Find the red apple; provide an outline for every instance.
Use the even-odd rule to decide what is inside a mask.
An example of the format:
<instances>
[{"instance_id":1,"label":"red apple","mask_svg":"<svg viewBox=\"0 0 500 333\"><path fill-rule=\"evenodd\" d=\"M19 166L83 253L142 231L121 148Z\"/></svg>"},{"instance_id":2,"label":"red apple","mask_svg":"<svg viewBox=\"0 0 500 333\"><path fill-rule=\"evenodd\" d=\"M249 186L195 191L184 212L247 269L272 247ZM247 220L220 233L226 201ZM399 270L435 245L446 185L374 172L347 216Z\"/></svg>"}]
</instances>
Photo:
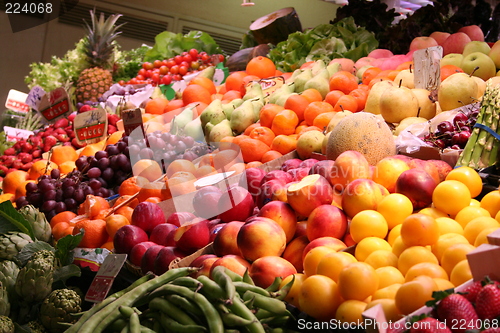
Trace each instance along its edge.
<instances>
[{"instance_id":1,"label":"red apple","mask_svg":"<svg viewBox=\"0 0 500 333\"><path fill-rule=\"evenodd\" d=\"M438 44L442 46L443 42L450 36L450 33L438 31L434 31L428 36L434 38Z\"/></svg>"},{"instance_id":2,"label":"red apple","mask_svg":"<svg viewBox=\"0 0 500 333\"><path fill-rule=\"evenodd\" d=\"M346 244L343 241L333 237L327 237L329 236L325 237L317 238L307 244L307 245L304 249L302 256L302 260L304 259L306 254L312 249L318 246L326 246L331 248L337 251L347 248Z\"/></svg>"},{"instance_id":3,"label":"red apple","mask_svg":"<svg viewBox=\"0 0 500 333\"><path fill-rule=\"evenodd\" d=\"M149 240L147 233L141 228L135 225L129 224L131 225L125 225L118 229L114 236L113 241L115 252L120 254L122 253L126 254L130 254L131 249L138 243L145 242Z\"/></svg>"},{"instance_id":4,"label":"red apple","mask_svg":"<svg viewBox=\"0 0 500 333\"><path fill-rule=\"evenodd\" d=\"M245 172L239 181L239 186L247 189L251 194L255 201L257 196L260 191L262 178L265 176L266 172L262 169L257 168L253 167L245 170Z\"/></svg>"},{"instance_id":5,"label":"red apple","mask_svg":"<svg viewBox=\"0 0 500 333\"><path fill-rule=\"evenodd\" d=\"M235 185L230 187L227 191L223 193L218 204L218 211L220 212L219 216L222 222L243 221L247 218L252 215L254 208L255 204L251 194L244 188L240 186Z\"/></svg>"},{"instance_id":6,"label":"red apple","mask_svg":"<svg viewBox=\"0 0 500 333\"><path fill-rule=\"evenodd\" d=\"M453 169L451 165L446 162L442 160L429 160L426 162L431 163L437 168L437 169L439 177L439 182L440 182L444 181L449 172Z\"/></svg>"},{"instance_id":7,"label":"red apple","mask_svg":"<svg viewBox=\"0 0 500 333\"><path fill-rule=\"evenodd\" d=\"M346 232L348 224L347 217L343 211L336 206L325 204L314 209L309 216L307 224L307 236L309 241L326 236L342 239Z\"/></svg>"},{"instance_id":8,"label":"red apple","mask_svg":"<svg viewBox=\"0 0 500 333\"><path fill-rule=\"evenodd\" d=\"M327 179L319 175L315 174L313 175L309 175L305 177L300 181L287 187L287 201L299 216L306 217L317 207L323 204L331 204L333 199L333 190Z\"/></svg>"},{"instance_id":9,"label":"red apple","mask_svg":"<svg viewBox=\"0 0 500 333\"><path fill-rule=\"evenodd\" d=\"M376 183L370 179L356 179L349 183L342 194L341 206L345 213L351 218L359 212L367 209L376 210L378 204L388 192L383 186Z\"/></svg>"},{"instance_id":10,"label":"red apple","mask_svg":"<svg viewBox=\"0 0 500 333\"><path fill-rule=\"evenodd\" d=\"M368 55L368 57L377 58L375 59L382 58L387 58L393 55L393 52L387 49L374 49L376 50L372 50Z\"/></svg>"},{"instance_id":11,"label":"red apple","mask_svg":"<svg viewBox=\"0 0 500 333\"><path fill-rule=\"evenodd\" d=\"M298 168L292 169L287 171L292 177L292 181L299 181L309 174L310 168L311 167L300 167Z\"/></svg>"},{"instance_id":12,"label":"red apple","mask_svg":"<svg viewBox=\"0 0 500 333\"><path fill-rule=\"evenodd\" d=\"M295 235L297 220L295 212L289 204L285 202L274 200L276 201L271 201L264 205L260 210L257 216L269 218L276 222L282 227L285 232L286 238L287 243L291 241Z\"/></svg>"},{"instance_id":13,"label":"red apple","mask_svg":"<svg viewBox=\"0 0 500 333\"><path fill-rule=\"evenodd\" d=\"M477 25L468 25L461 27L458 31L458 32L462 32L468 35L472 42L473 41L484 41L484 34L481 28Z\"/></svg>"},{"instance_id":14,"label":"red apple","mask_svg":"<svg viewBox=\"0 0 500 333\"><path fill-rule=\"evenodd\" d=\"M278 197L281 197L281 194L286 194L286 189L288 185L281 180L275 179L266 182L261 185L260 191L255 201L258 208L262 208L265 204L273 200Z\"/></svg>"},{"instance_id":15,"label":"red apple","mask_svg":"<svg viewBox=\"0 0 500 333\"><path fill-rule=\"evenodd\" d=\"M179 227L175 230L174 240L176 241L176 247L185 253L190 254L196 251L209 244L210 236L210 231L208 225L208 220L197 218L197 221L193 220L193 222Z\"/></svg>"},{"instance_id":16,"label":"red apple","mask_svg":"<svg viewBox=\"0 0 500 333\"><path fill-rule=\"evenodd\" d=\"M419 36L412 39L409 49L410 51L423 49L439 45L437 41L434 38L426 36Z\"/></svg>"},{"instance_id":17,"label":"red apple","mask_svg":"<svg viewBox=\"0 0 500 333\"><path fill-rule=\"evenodd\" d=\"M215 236L213 244L214 253L218 256L223 256L229 254L237 255L241 255L240 251L237 244L237 236L240 229L245 223L241 221L235 221L225 224L223 227Z\"/></svg>"},{"instance_id":18,"label":"red apple","mask_svg":"<svg viewBox=\"0 0 500 333\"><path fill-rule=\"evenodd\" d=\"M128 257L128 259L132 264L136 266L140 266L142 258L149 247L153 246L154 245L158 245L157 243L150 241L146 241L137 244L131 249L130 254Z\"/></svg>"},{"instance_id":19,"label":"red apple","mask_svg":"<svg viewBox=\"0 0 500 333\"><path fill-rule=\"evenodd\" d=\"M164 224L160 224L153 228L150 235L150 241L151 241L157 244L165 246L169 246L167 241L169 233L173 230L178 228L178 227L172 224L168 223L162 223Z\"/></svg>"},{"instance_id":20,"label":"red apple","mask_svg":"<svg viewBox=\"0 0 500 333\"><path fill-rule=\"evenodd\" d=\"M237 255L226 255L214 261L211 267L211 271L215 267L219 266L223 266L229 269L235 273L243 276L245 272L250 268L250 263L242 257Z\"/></svg>"},{"instance_id":21,"label":"red apple","mask_svg":"<svg viewBox=\"0 0 500 333\"><path fill-rule=\"evenodd\" d=\"M168 217L166 222L169 223L179 226L178 227L187 222L190 221L196 217L193 213L189 212L174 212Z\"/></svg>"},{"instance_id":22,"label":"red apple","mask_svg":"<svg viewBox=\"0 0 500 333\"><path fill-rule=\"evenodd\" d=\"M202 218L210 219L219 215L218 207L218 203L222 195L222 191L218 187L214 186L207 186L197 190L193 198L192 204L196 215Z\"/></svg>"},{"instance_id":23,"label":"red apple","mask_svg":"<svg viewBox=\"0 0 500 333\"><path fill-rule=\"evenodd\" d=\"M168 270L170 265L172 261L178 258L183 258L187 255L176 247L168 246L164 247L157 253L156 258L153 264L153 274L160 275L164 273Z\"/></svg>"},{"instance_id":24,"label":"red apple","mask_svg":"<svg viewBox=\"0 0 500 333\"><path fill-rule=\"evenodd\" d=\"M252 279L256 285L262 288L267 288L273 283L275 279L279 277L283 279L290 275L298 273L293 265L290 262L283 258L278 256L267 256L258 259L254 261L251 265L249 270L249 274Z\"/></svg>"},{"instance_id":25,"label":"red apple","mask_svg":"<svg viewBox=\"0 0 500 333\"><path fill-rule=\"evenodd\" d=\"M165 246L159 245L156 244L149 247L144 254L141 260L141 264L140 265L142 274L146 274L148 272L153 272L154 268L154 264L157 256L161 249L165 248Z\"/></svg>"},{"instance_id":26,"label":"red apple","mask_svg":"<svg viewBox=\"0 0 500 333\"><path fill-rule=\"evenodd\" d=\"M289 171L287 170L298 168L299 166L302 162L302 160L297 158L293 158L293 159L286 160L281 166L281 170L285 171Z\"/></svg>"},{"instance_id":27,"label":"red apple","mask_svg":"<svg viewBox=\"0 0 500 333\"><path fill-rule=\"evenodd\" d=\"M149 234L155 226L166 222L165 216L160 206L155 203L145 201L138 204L134 209L131 218L131 224L137 226L141 228Z\"/></svg>"},{"instance_id":28,"label":"red apple","mask_svg":"<svg viewBox=\"0 0 500 333\"><path fill-rule=\"evenodd\" d=\"M443 46L443 56L447 56L445 55L452 53L457 53L462 54L464 49L465 45L471 41L470 37L466 34L463 32L458 32L451 34L443 43L442 48Z\"/></svg>"},{"instance_id":29,"label":"red apple","mask_svg":"<svg viewBox=\"0 0 500 333\"><path fill-rule=\"evenodd\" d=\"M270 171L263 177L261 181L261 185L268 181L275 179L279 180L285 184L290 182L293 181L292 177L288 172L281 170L274 170Z\"/></svg>"},{"instance_id":30,"label":"red apple","mask_svg":"<svg viewBox=\"0 0 500 333\"><path fill-rule=\"evenodd\" d=\"M294 239L289 243L287 245L282 255L282 257L291 263L299 273L303 273L303 260L302 255L305 249L309 242L307 235L303 235Z\"/></svg>"},{"instance_id":31,"label":"red apple","mask_svg":"<svg viewBox=\"0 0 500 333\"><path fill-rule=\"evenodd\" d=\"M262 217L252 217L251 220L246 222L240 229L237 236L237 244L244 258L251 262L261 257L272 255L280 256L284 251L286 244L286 236L283 228L270 218Z\"/></svg>"},{"instance_id":32,"label":"red apple","mask_svg":"<svg viewBox=\"0 0 500 333\"><path fill-rule=\"evenodd\" d=\"M437 184L435 180L425 171L419 168L415 168L403 172L398 178L396 185L396 192L403 194L409 198L412 202L414 209L421 209L426 207L432 203L432 194Z\"/></svg>"}]
</instances>

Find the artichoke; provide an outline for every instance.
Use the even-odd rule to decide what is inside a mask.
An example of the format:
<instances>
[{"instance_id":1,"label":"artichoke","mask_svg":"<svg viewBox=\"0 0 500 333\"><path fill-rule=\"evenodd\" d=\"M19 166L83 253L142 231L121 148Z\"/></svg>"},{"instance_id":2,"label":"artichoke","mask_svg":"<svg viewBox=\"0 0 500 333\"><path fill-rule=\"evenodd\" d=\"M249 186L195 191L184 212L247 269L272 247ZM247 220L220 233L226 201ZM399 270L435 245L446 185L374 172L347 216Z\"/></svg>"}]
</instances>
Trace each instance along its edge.
<instances>
[{"instance_id":1,"label":"artichoke","mask_svg":"<svg viewBox=\"0 0 500 333\"><path fill-rule=\"evenodd\" d=\"M5 288L1 282L0 284L0 315L3 316L9 316L10 312L10 305L8 292L6 286Z\"/></svg>"},{"instance_id":2,"label":"artichoke","mask_svg":"<svg viewBox=\"0 0 500 333\"><path fill-rule=\"evenodd\" d=\"M16 299L15 289L15 285L17 277L19 272L19 268L17 264L13 261L9 260L0 261L0 281L7 291L9 295L11 301Z\"/></svg>"},{"instance_id":3,"label":"artichoke","mask_svg":"<svg viewBox=\"0 0 500 333\"><path fill-rule=\"evenodd\" d=\"M0 315L0 333L13 333L15 332L15 328L14 323L10 318L6 316Z\"/></svg>"},{"instance_id":4,"label":"artichoke","mask_svg":"<svg viewBox=\"0 0 500 333\"><path fill-rule=\"evenodd\" d=\"M27 323L26 326L27 331L31 332L32 333L46 333L47 331L40 321L36 320L34 320Z\"/></svg>"},{"instance_id":5,"label":"artichoke","mask_svg":"<svg viewBox=\"0 0 500 333\"><path fill-rule=\"evenodd\" d=\"M68 327L60 324L61 323L73 323L77 321L77 317L71 315L82 311L81 306L82 300L79 294L75 291L66 287L65 289L58 289L51 292L44 300L40 309L40 319L44 327L50 331L55 333L64 332Z\"/></svg>"},{"instance_id":6,"label":"artichoke","mask_svg":"<svg viewBox=\"0 0 500 333\"><path fill-rule=\"evenodd\" d=\"M50 225L46 218L44 213L41 212L36 208L32 205L28 205L21 207L18 211L33 227L34 234L37 240L43 241L48 243L51 240L52 234Z\"/></svg>"},{"instance_id":7,"label":"artichoke","mask_svg":"<svg viewBox=\"0 0 500 333\"><path fill-rule=\"evenodd\" d=\"M8 232L0 235L0 259L8 260L12 260L22 249L26 244L33 242L30 236L24 233L18 232Z\"/></svg>"},{"instance_id":8,"label":"artichoke","mask_svg":"<svg viewBox=\"0 0 500 333\"><path fill-rule=\"evenodd\" d=\"M20 271L16 280L15 288L16 292L21 298L24 301L28 303L41 301L51 293L52 289L53 277L53 273L55 269L55 256L53 252L48 250L41 250L33 254L33 255L27 263Z\"/></svg>"}]
</instances>

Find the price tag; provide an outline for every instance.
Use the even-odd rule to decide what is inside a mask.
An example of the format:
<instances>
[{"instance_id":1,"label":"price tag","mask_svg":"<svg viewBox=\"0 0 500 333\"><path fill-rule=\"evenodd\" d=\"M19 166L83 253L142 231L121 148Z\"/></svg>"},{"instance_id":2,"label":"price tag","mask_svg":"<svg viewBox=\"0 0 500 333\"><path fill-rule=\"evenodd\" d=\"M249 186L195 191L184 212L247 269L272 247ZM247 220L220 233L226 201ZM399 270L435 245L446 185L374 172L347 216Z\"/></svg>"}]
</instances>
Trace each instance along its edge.
<instances>
[{"instance_id":1,"label":"price tag","mask_svg":"<svg viewBox=\"0 0 500 333\"><path fill-rule=\"evenodd\" d=\"M142 133L144 133L144 128L141 109L139 107L135 109L123 110L121 114L123 120L124 128L125 135L129 136L132 132L135 129L139 127L142 129Z\"/></svg>"},{"instance_id":2,"label":"price tag","mask_svg":"<svg viewBox=\"0 0 500 333\"><path fill-rule=\"evenodd\" d=\"M4 126L4 131L6 135L8 141L17 141L21 139L27 139L29 136L34 134L34 132L22 129L6 126Z\"/></svg>"},{"instance_id":3,"label":"price tag","mask_svg":"<svg viewBox=\"0 0 500 333\"><path fill-rule=\"evenodd\" d=\"M415 88L424 89L431 91L437 90L440 82L440 61L442 57L443 51L441 46L432 47L415 51L413 55L414 71L414 78Z\"/></svg>"},{"instance_id":4,"label":"price tag","mask_svg":"<svg viewBox=\"0 0 500 333\"><path fill-rule=\"evenodd\" d=\"M72 105L69 99L69 96L64 88L61 87L54 90L47 94L43 95L35 110L39 111L45 120L49 122L54 122L57 118L62 117L69 115L72 111Z\"/></svg>"},{"instance_id":5,"label":"price tag","mask_svg":"<svg viewBox=\"0 0 500 333\"><path fill-rule=\"evenodd\" d=\"M126 260L127 256L126 254L108 254L106 258L99 269L90 286L85 296L85 300L91 302L100 302L105 299L108 293L112 286L114 280L123 266Z\"/></svg>"},{"instance_id":6,"label":"price tag","mask_svg":"<svg viewBox=\"0 0 500 333\"><path fill-rule=\"evenodd\" d=\"M107 134L107 115L105 110L100 107L99 108L82 113L75 116L74 122L74 126L75 136L77 140L80 144L88 143L96 143L104 139Z\"/></svg>"},{"instance_id":7,"label":"price tag","mask_svg":"<svg viewBox=\"0 0 500 333\"><path fill-rule=\"evenodd\" d=\"M7 99L5 105L6 108L14 111L26 113L30 111L30 106L26 103L27 97L28 99L28 94L19 91L14 89L11 89L8 94Z\"/></svg>"},{"instance_id":8,"label":"price tag","mask_svg":"<svg viewBox=\"0 0 500 333\"><path fill-rule=\"evenodd\" d=\"M30 91L26 99L25 103L29 105L32 108L38 111L38 106L41 101L43 96L47 94L46 93L44 89L39 86L34 86Z\"/></svg>"}]
</instances>

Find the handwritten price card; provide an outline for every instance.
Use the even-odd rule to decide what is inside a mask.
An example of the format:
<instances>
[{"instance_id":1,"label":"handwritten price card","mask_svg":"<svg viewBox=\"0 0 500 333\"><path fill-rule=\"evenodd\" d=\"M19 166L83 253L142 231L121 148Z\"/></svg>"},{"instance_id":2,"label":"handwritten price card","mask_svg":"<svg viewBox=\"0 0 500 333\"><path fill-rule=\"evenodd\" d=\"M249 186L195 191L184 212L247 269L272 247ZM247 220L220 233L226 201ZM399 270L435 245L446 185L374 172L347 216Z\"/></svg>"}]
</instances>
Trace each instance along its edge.
<instances>
[{"instance_id":1,"label":"handwritten price card","mask_svg":"<svg viewBox=\"0 0 500 333\"><path fill-rule=\"evenodd\" d=\"M74 126L75 136L77 140L80 144L89 144L96 143L102 140L106 137L107 133L107 115L105 110L99 107L100 108L92 110L76 115L74 122Z\"/></svg>"}]
</instances>

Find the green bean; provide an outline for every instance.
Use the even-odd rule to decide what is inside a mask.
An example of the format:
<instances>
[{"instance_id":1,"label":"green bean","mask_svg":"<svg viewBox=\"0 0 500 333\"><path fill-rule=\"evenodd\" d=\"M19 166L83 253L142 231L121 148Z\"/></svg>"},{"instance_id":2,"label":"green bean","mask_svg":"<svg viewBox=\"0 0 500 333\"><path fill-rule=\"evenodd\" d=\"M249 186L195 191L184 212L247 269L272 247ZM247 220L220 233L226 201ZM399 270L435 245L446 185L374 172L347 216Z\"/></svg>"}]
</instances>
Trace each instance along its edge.
<instances>
[{"instance_id":1,"label":"green bean","mask_svg":"<svg viewBox=\"0 0 500 333\"><path fill-rule=\"evenodd\" d=\"M117 319L109 325L109 329L113 331L120 331L124 326L128 326L128 317L126 321L124 318L119 318Z\"/></svg>"},{"instance_id":2,"label":"green bean","mask_svg":"<svg viewBox=\"0 0 500 333\"><path fill-rule=\"evenodd\" d=\"M135 312L133 308L129 306L123 305L121 306L118 307L118 308L121 314L124 318L130 318L131 315Z\"/></svg>"},{"instance_id":3,"label":"green bean","mask_svg":"<svg viewBox=\"0 0 500 333\"><path fill-rule=\"evenodd\" d=\"M242 281L249 284L254 285L255 285L255 284L249 273L249 271L250 270L246 269L244 274L242 278Z\"/></svg>"},{"instance_id":4,"label":"green bean","mask_svg":"<svg viewBox=\"0 0 500 333\"><path fill-rule=\"evenodd\" d=\"M233 282L238 281L243 281L243 277L240 275L229 269L230 268L223 267L226 274L230 277Z\"/></svg>"},{"instance_id":5,"label":"green bean","mask_svg":"<svg viewBox=\"0 0 500 333\"><path fill-rule=\"evenodd\" d=\"M202 313L198 306L194 303L187 299L181 296L174 294L170 294L172 295L166 295L165 298L173 304L177 306L185 311L192 314L197 317L202 316Z\"/></svg>"},{"instance_id":6,"label":"green bean","mask_svg":"<svg viewBox=\"0 0 500 333\"><path fill-rule=\"evenodd\" d=\"M130 333L140 333L141 329L140 331L141 323L140 325L139 315L136 313L138 312L133 312L129 319L129 329Z\"/></svg>"},{"instance_id":7,"label":"green bean","mask_svg":"<svg viewBox=\"0 0 500 333\"><path fill-rule=\"evenodd\" d=\"M130 328L129 325L125 325L127 326L124 326L120 332L121 333L128 333L130 332Z\"/></svg>"},{"instance_id":8,"label":"green bean","mask_svg":"<svg viewBox=\"0 0 500 333\"><path fill-rule=\"evenodd\" d=\"M259 320L255 316L253 312L247 307L245 305L239 296L236 296L234 299L232 304L227 305L228 309L233 313L252 322L246 326L248 332L253 333L265 333L265 329Z\"/></svg>"},{"instance_id":9,"label":"green bean","mask_svg":"<svg viewBox=\"0 0 500 333\"><path fill-rule=\"evenodd\" d=\"M66 333L99 333L120 315L118 308L121 305L133 305L137 300L141 298L149 292L158 288L159 286L164 285L174 279L182 276L186 276L197 270L196 268L184 267L172 269L157 277L140 285L123 295L109 306L105 307L93 316L91 320L87 320L84 324L78 326L74 329L70 328Z\"/></svg>"},{"instance_id":10,"label":"green bean","mask_svg":"<svg viewBox=\"0 0 500 333\"><path fill-rule=\"evenodd\" d=\"M235 327L246 326L251 324L255 321L247 319L246 319L239 316L233 313L229 312L227 313L221 313L221 318L223 322L226 327Z\"/></svg>"},{"instance_id":11,"label":"green bean","mask_svg":"<svg viewBox=\"0 0 500 333\"><path fill-rule=\"evenodd\" d=\"M141 325L140 329L140 333L158 333L158 331L156 331L153 329Z\"/></svg>"},{"instance_id":12,"label":"green bean","mask_svg":"<svg viewBox=\"0 0 500 333\"><path fill-rule=\"evenodd\" d=\"M224 291L219 284L212 280L208 277L204 275L200 275L197 279L203 284L203 286L200 290L200 292L213 301L224 299L225 293Z\"/></svg>"},{"instance_id":13,"label":"green bean","mask_svg":"<svg viewBox=\"0 0 500 333\"><path fill-rule=\"evenodd\" d=\"M278 316L261 319L261 323L264 324L272 326L278 326L278 327L286 325L286 324L290 319L291 317L287 315L283 316Z\"/></svg>"},{"instance_id":14,"label":"green bean","mask_svg":"<svg viewBox=\"0 0 500 333\"><path fill-rule=\"evenodd\" d=\"M224 266L218 266L214 268L212 272L213 280L221 286L225 293L225 297L224 297L227 301L228 302L232 302L233 299L236 293L236 289L231 279L228 274L226 274Z\"/></svg>"},{"instance_id":15,"label":"green bean","mask_svg":"<svg viewBox=\"0 0 500 333\"><path fill-rule=\"evenodd\" d=\"M272 293L271 292L271 297L273 297L280 300L284 300L285 296L286 297L293 285L295 280L295 275L293 275L291 280L285 285L277 291Z\"/></svg>"},{"instance_id":16,"label":"green bean","mask_svg":"<svg viewBox=\"0 0 500 333\"><path fill-rule=\"evenodd\" d=\"M160 317L160 322L163 328L166 332L179 333L193 333L206 332L206 328L202 326L196 325L185 325L181 324L170 317L164 314L163 313Z\"/></svg>"},{"instance_id":17,"label":"green bean","mask_svg":"<svg viewBox=\"0 0 500 333\"><path fill-rule=\"evenodd\" d=\"M267 297L270 297L270 292L258 286L253 285L238 281L233 282L233 283L238 293L241 296L247 291L249 290Z\"/></svg>"},{"instance_id":18,"label":"green bean","mask_svg":"<svg viewBox=\"0 0 500 333\"><path fill-rule=\"evenodd\" d=\"M156 297L150 301L149 304L150 309L155 310L159 310L162 314L166 314L170 317L174 319L183 325L196 325L196 323L187 313L183 311L173 304L164 298Z\"/></svg>"},{"instance_id":19,"label":"green bean","mask_svg":"<svg viewBox=\"0 0 500 333\"><path fill-rule=\"evenodd\" d=\"M155 320L153 323L153 331L157 333L159 333L163 332L163 329L161 324L159 320Z\"/></svg>"},{"instance_id":20,"label":"green bean","mask_svg":"<svg viewBox=\"0 0 500 333\"><path fill-rule=\"evenodd\" d=\"M186 287L194 291L199 290L202 286L202 284L197 280L189 276L186 276L175 279L169 283L173 284Z\"/></svg>"},{"instance_id":21,"label":"green bean","mask_svg":"<svg viewBox=\"0 0 500 333\"><path fill-rule=\"evenodd\" d=\"M274 292L278 290L280 285L282 281L282 278L278 276L278 277L275 278L273 282L269 287L265 288L266 290L270 292Z\"/></svg>"},{"instance_id":22,"label":"green bean","mask_svg":"<svg viewBox=\"0 0 500 333\"><path fill-rule=\"evenodd\" d=\"M263 309L278 315L285 315L288 311L286 307L286 303L280 300L264 296L249 290L243 296L243 300L253 299L253 305L257 308Z\"/></svg>"}]
</instances>

